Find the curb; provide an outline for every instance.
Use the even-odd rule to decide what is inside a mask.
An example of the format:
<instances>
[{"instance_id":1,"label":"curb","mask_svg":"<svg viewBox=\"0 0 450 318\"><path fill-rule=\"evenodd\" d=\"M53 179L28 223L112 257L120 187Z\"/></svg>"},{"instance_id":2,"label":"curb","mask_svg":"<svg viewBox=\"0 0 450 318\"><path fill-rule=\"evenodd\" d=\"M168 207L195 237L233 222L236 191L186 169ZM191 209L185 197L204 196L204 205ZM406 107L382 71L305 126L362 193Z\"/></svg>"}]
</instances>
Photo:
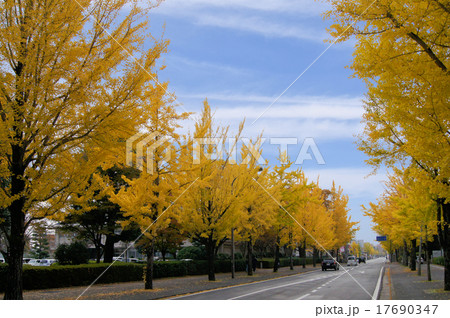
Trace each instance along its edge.
<instances>
[{"instance_id":1,"label":"curb","mask_svg":"<svg viewBox=\"0 0 450 318\"><path fill-rule=\"evenodd\" d=\"M383 267L381 268L380 273L375 290L374 291L372 298L374 300L379 300L380 298L382 288L383 284L384 275L385 271L385 263L383 263Z\"/></svg>"},{"instance_id":2,"label":"curb","mask_svg":"<svg viewBox=\"0 0 450 318\"><path fill-rule=\"evenodd\" d=\"M163 300L167 299L174 300L184 298L182 297L193 295L206 293L221 290L233 288L247 285L251 285L265 282L284 278L292 276L297 276L304 275L309 273L313 273L319 271L319 269L315 269L317 270L313 270L295 274L289 274L278 277L265 279L256 281L254 282L242 283L226 286L216 288L208 289L201 291L190 292L171 296L161 297L163 298L158 298L158 300Z\"/></svg>"}]
</instances>

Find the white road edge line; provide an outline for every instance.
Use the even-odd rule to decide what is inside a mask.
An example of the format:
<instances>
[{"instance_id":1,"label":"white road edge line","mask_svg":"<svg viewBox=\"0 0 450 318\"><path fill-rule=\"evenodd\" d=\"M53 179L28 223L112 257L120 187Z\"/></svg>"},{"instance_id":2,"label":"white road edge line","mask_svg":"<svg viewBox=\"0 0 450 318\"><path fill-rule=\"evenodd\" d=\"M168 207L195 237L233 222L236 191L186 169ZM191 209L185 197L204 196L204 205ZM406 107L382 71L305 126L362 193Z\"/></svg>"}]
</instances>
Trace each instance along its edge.
<instances>
[{"instance_id":1,"label":"white road edge line","mask_svg":"<svg viewBox=\"0 0 450 318\"><path fill-rule=\"evenodd\" d=\"M299 300L304 299L305 298L309 296L310 296L309 292L308 294L306 294L296 299Z\"/></svg>"},{"instance_id":2,"label":"white road edge line","mask_svg":"<svg viewBox=\"0 0 450 318\"><path fill-rule=\"evenodd\" d=\"M189 297L195 295L208 293L217 291L222 290L234 288L257 284L266 282L279 280L281 279L285 279L289 277L291 278L294 277L307 274L309 273L313 273L319 271L319 269L315 270L314 270L301 273L297 274L291 275L275 278L254 282L241 284L219 288L211 289L212 290L201 291L183 295L167 298L171 300L186 298L184 297Z\"/></svg>"},{"instance_id":3,"label":"white road edge line","mask_svg":"<svg viewBox=\"0 0 450 318\"><path fill-rule=\"evenodd\" d=\"M384 263L382 267L380 270L380 272L376 287L372 296L372 300L377 300L378 298L381 286L381 283L384 271Z\"/></svg>"},{"instance_id":4,"label":"white road edge line","mask_svg":"<svg viewBox=\"0 0 450 318\"><path fill-rule=\"evenodd\" d=\"M302 284L308 282L309 282L320 279L320 278L316 279L313 279L302 281L295 282L287 284L281 285L276 286L263 289L252 292L234 297L227 299L228 300L233 300L248 296L255 294L264 292L270 290L277 289L294 285Z\"/></svg>"}]
</instances>

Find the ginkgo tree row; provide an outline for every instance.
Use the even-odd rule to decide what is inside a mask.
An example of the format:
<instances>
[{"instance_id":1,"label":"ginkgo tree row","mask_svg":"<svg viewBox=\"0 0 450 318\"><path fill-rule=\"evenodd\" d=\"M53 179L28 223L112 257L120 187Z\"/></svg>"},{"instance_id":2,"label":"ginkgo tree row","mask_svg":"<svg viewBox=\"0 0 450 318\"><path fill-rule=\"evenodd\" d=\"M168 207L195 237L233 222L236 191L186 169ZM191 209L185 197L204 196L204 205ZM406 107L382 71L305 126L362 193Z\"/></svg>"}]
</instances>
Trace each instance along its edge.
<instances>
[{"instance_id":1,"label":"ginkgo tree row","mask_svg":"<svg viewBox=\"0 0 450 318\"><path fill-rule=\"evenodd\" d=\"M330 33L339 42L352 38L356 40L351 67L355 76L363 80L367 87L363 116L364 130L359 139L359 149L369 156L368 163L376 168L384 165L392 171L401 166L408 168L417 186L427 193L435 203L433 214L435 225L432 230L437 232L444 255L445 274L444 289L450 291L450 110L449 103L450 81L450 46L449 31L450 7L448 1L432 0L328 0L332 8L324 15L334 19L335 23L331 28ZM378 205L389 208L395 203L384 195ZM405 210L405 218L416 218L413 209ZM404 226L403 222L396 227Z\"/></svg>"},{"instance_id":2,"label":"ginkgo tree row","mask_svg":"<svg viewBox=\"0 0 450 318\"><path fill-rule=\"evenodd\" d=\"M99 206L106 196L115 210L118 206L123 229L136 223L147 240L146 253L152 256L154 236L175 217L189 235L206 246L210 257L210 278L214 278L213 261L216 249L226 239L231 228L235 228L243 240L253 242L268 224L276 224L279 244L295 244L298 240L326 248L338 248L353 235L353 224L348 219L347 199L339 188L325 194L321 205L319 186L307 181L301 172L288 172L282 168L260 170L252 157L237 164L231 158L211 159L212 145L194 161L190 155L198 146L194 140L201 138L218 138L221 144L229 134L227 128L216 128L211 124L212 118L208 105L197 123L193 135L179 136L176 128L190 115L175 110L175 98L168 90L168 83L159 81L158 74L165 66L158 60L167 50L169 40L152 36L147 24L152 10L161 0L150 2L124 0L102 1L79 0L29 1L5 0L0 3L0 223L1 247L8 264L5 299L23 299L23 258L26 234L34 222L44 219L63 221L69 214L86 213ZM134 178L126 174L112 177L105 173L115 167L123 168L127 162L126 140L139 132L156 133L154 143L162 142L162 136L169 136L176 141L164 147L172 149L169 161L163 152L155 151L153 160L144 160L135 154L134 160L142 162L143 171ZM293 229L295 224L280 212L283 205L301 224L302 231ZM149 264L146 276L151 278L153 267ZM109 249L116 237L107 237ZM250 149L242 148L242 155L246 158ZM149 279L146 287L152 287Z\"/></svg>"},{"instance_id":3,"label":"ginkgo tree row","mask_svg":"<svg viewBox=\"0 0 450 318\"><path fill-rule=\"evenodd\" d=\"M415 168L409 167L405 169L395 169L393 174L389 176L385 191L376 203L371 203L365 209L365 214L371 217L374 223L374 230L387 236L389 241L382 242L385 249L392 255L393 251L399 249L403 251L402 255L402 259L404 266L410 264L411 268L415 270L416 260L416 248L419 242L423 242L427 257L428 279L431 280L430 264L432 252L432 243L438 233L437 221L435 215L437 204L428 190L424 188L414 174Z\"/></svg>"},{"instance_id":4,"label":"ginkgo tree row","mask_svg":"<svg viewBox=\"0 0 450 318\"><path fill-rule=\"evenodd\" d=\"M120 224L125 228L131 224L138 225L142 233L137 238L143 237L147 264L145 276L145 288L152 288L154 244L159 232L167 227L171 220L176 220L185 236L194 241L205 246L208 260L208 280L215 280L214 261L219 248L229 238L232 230L236 233L236 239L247 243L248 269L252 268L253 243L269 230L276 231L276 258L281 247L293 250L297 247L312 247L321 251L335 250L349 242L357 229L348 215L348 197L343 194L343 190L334 186L329 190L323 190L314 182L309 181L300 169L292 170L292 164L284 153L280 153L280 165L274 167L260 166L258 161L261 150L260 138L237 149L238 145L224 146L230 136L228 127L221 127L214 124L209 104L205 100L203 110L196 122L192 135L181 136L175 134L175 128L182 116L177 115L170 103L154 102L152 112L164 116L150 116L151 120L146 124L150 135L155 132L173 137L172 141L163 143L156 147L151 146L151 160L143 158L140 175L132 179L122 176L126 183L118 189L107 174L94 173L90 189L73 197L78 208L70 213L83 213L89 209L89 203L97 196L106 196L122 209L124 218ZM240 160L236 161L229 153L219 151L226 148L240 152ZM232 140L237 140L245 123L241 123L239 130ZM198 148L200 139L205 144ZM274 271L279 267L276 259ZM116 166L125 163L116 161Z\"/></svg>"}]
</instances>

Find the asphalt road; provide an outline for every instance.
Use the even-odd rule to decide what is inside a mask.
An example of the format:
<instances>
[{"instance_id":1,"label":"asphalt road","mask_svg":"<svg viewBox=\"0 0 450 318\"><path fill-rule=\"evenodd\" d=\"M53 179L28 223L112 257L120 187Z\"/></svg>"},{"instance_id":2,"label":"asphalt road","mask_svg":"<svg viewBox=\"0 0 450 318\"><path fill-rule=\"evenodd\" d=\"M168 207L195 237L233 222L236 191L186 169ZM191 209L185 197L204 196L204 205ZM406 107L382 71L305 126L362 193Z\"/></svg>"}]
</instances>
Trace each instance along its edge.
<instances>
[{"instance_id":1,"label":"asphalt road","mask_svg":"<svg viewBox=\"0 0 450 318\"><path fill-rule=\"evenodd\" d=\"M372 299L378 282L385 259L379 258L353 267L343 266L338 271L330 270L326 271L318 270L302 274L265 281L236 286L198 293L173 298L171 299L194 300L226 300L230 299L251 300L290 300L294 299L317 300L365 300Z\"/></svg>"}]
</instances>

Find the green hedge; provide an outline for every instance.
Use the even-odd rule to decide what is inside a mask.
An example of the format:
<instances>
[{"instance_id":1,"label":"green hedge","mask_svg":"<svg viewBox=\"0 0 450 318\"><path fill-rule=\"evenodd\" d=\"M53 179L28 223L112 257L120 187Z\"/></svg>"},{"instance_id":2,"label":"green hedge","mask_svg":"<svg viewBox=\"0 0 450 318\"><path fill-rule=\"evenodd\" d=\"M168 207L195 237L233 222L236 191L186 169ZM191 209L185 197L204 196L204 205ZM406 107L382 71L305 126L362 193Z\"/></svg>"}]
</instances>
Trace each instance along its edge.
<instances>
[{"instance_id":1,"label":"green hedge","mask_svg":"<svg viewBox=\"0 0 450 318\"><path fill-rule=\"evenodd\" d=\"M101 264L61 265L55 265L48 267L35 267L24 264L23 279L23 285L26 290L57 288L76 286L86 286L90 284L108 268L109 264L99 263ZM208 272L208 262L204 260L199 260L195 261L180 261L154 262L154 278L177 277L189 275L206 275ZM101 284L135 281L142 281L145 264L114 263L99 279L96 283ZM215 273L224 273L231 272L231 262L228 260L217 260L215 263ZM7 265L0 263L0 292L4 291L6 284ZM236 271L246 271L246 260L241 259L235 261ZM260 260L264 268L273 268L274 262L273 258ZM289 266L289 258L280 258L280 267ZM304 260L299 258L294 258L294 265L302 265ZM306 258L306 264L312 264L312 259Z\"/></svg>"},{"instance_id":2,"label":"green hedge","mask_svg":"<svg viewBox=\"0 0 450 318\"><path fill-rule=\"evenodd\" d=\"M64 266L60 265L55 265L48 267L33 267L28 265L24 265L23 278L24 289L28 290L39 289L58 288L74 286L86 286L92 283L100 274L104 272L110 264L95 264L69 265ZM207 261L176 261L172 262L154 262L154 278L175 277L190 275L205 275L208 271ZM135 281L142 281L145 264L114 263L100 278L96 283L101 284ZM215 261L215 273L223 273L231 271L231 265L230 261ZM6 284L6 277L7 267L4 265L0 265L0 292L4 291ZM245 261L240 260L236 262L236 271L244 271L246 267Z\"/></svg>"},{"instance_id":3,"label":"green hedge","mask_svg":"<svg viewBox=\"0 0 450 318\"><path fill-rule=\"evenodd\" d=\"M24 264L23 273L23 285L25 290L42 289L76 286L83 286L90 285L110 264L83 264L81 265L54 265L47 267L35 267ZM96 283L105 283L118 282L137 281L142 279L142 265L130 264L113 264L100 278ZM6 284L6 277L7 267L3 265L0 269L0 291L4 291Z\"/></svg>"},{"instance_id":4,"label":"green hedge","mask_svg":"<svg viewBox=\"0 0 450 318\"><path fill-rule=\"evenodd\" d=\"M311 258L293 258L294 267L295 266L303 265L304 263L308 265L313 264L313 259ZM273 268L274 266L274 259L262 259L260 262L262 263L262 267L265 268ZM286 267L290 266L290 259L288 258L280 258L280 267ZM316 264L320 263L323 261L320 259L316 259Z\"/></svg>"},{"instance_id":5,"label":"green hedge","mask_svg":"<svg viewBox=\"0 0 450 318\"><path fill-rule=\"evenodd\" d=\"M438 257L436 257L432 258L433 265L434 264L445 266L444 265L444 257L442 256Z\"/></svg>"}]
</instances>

